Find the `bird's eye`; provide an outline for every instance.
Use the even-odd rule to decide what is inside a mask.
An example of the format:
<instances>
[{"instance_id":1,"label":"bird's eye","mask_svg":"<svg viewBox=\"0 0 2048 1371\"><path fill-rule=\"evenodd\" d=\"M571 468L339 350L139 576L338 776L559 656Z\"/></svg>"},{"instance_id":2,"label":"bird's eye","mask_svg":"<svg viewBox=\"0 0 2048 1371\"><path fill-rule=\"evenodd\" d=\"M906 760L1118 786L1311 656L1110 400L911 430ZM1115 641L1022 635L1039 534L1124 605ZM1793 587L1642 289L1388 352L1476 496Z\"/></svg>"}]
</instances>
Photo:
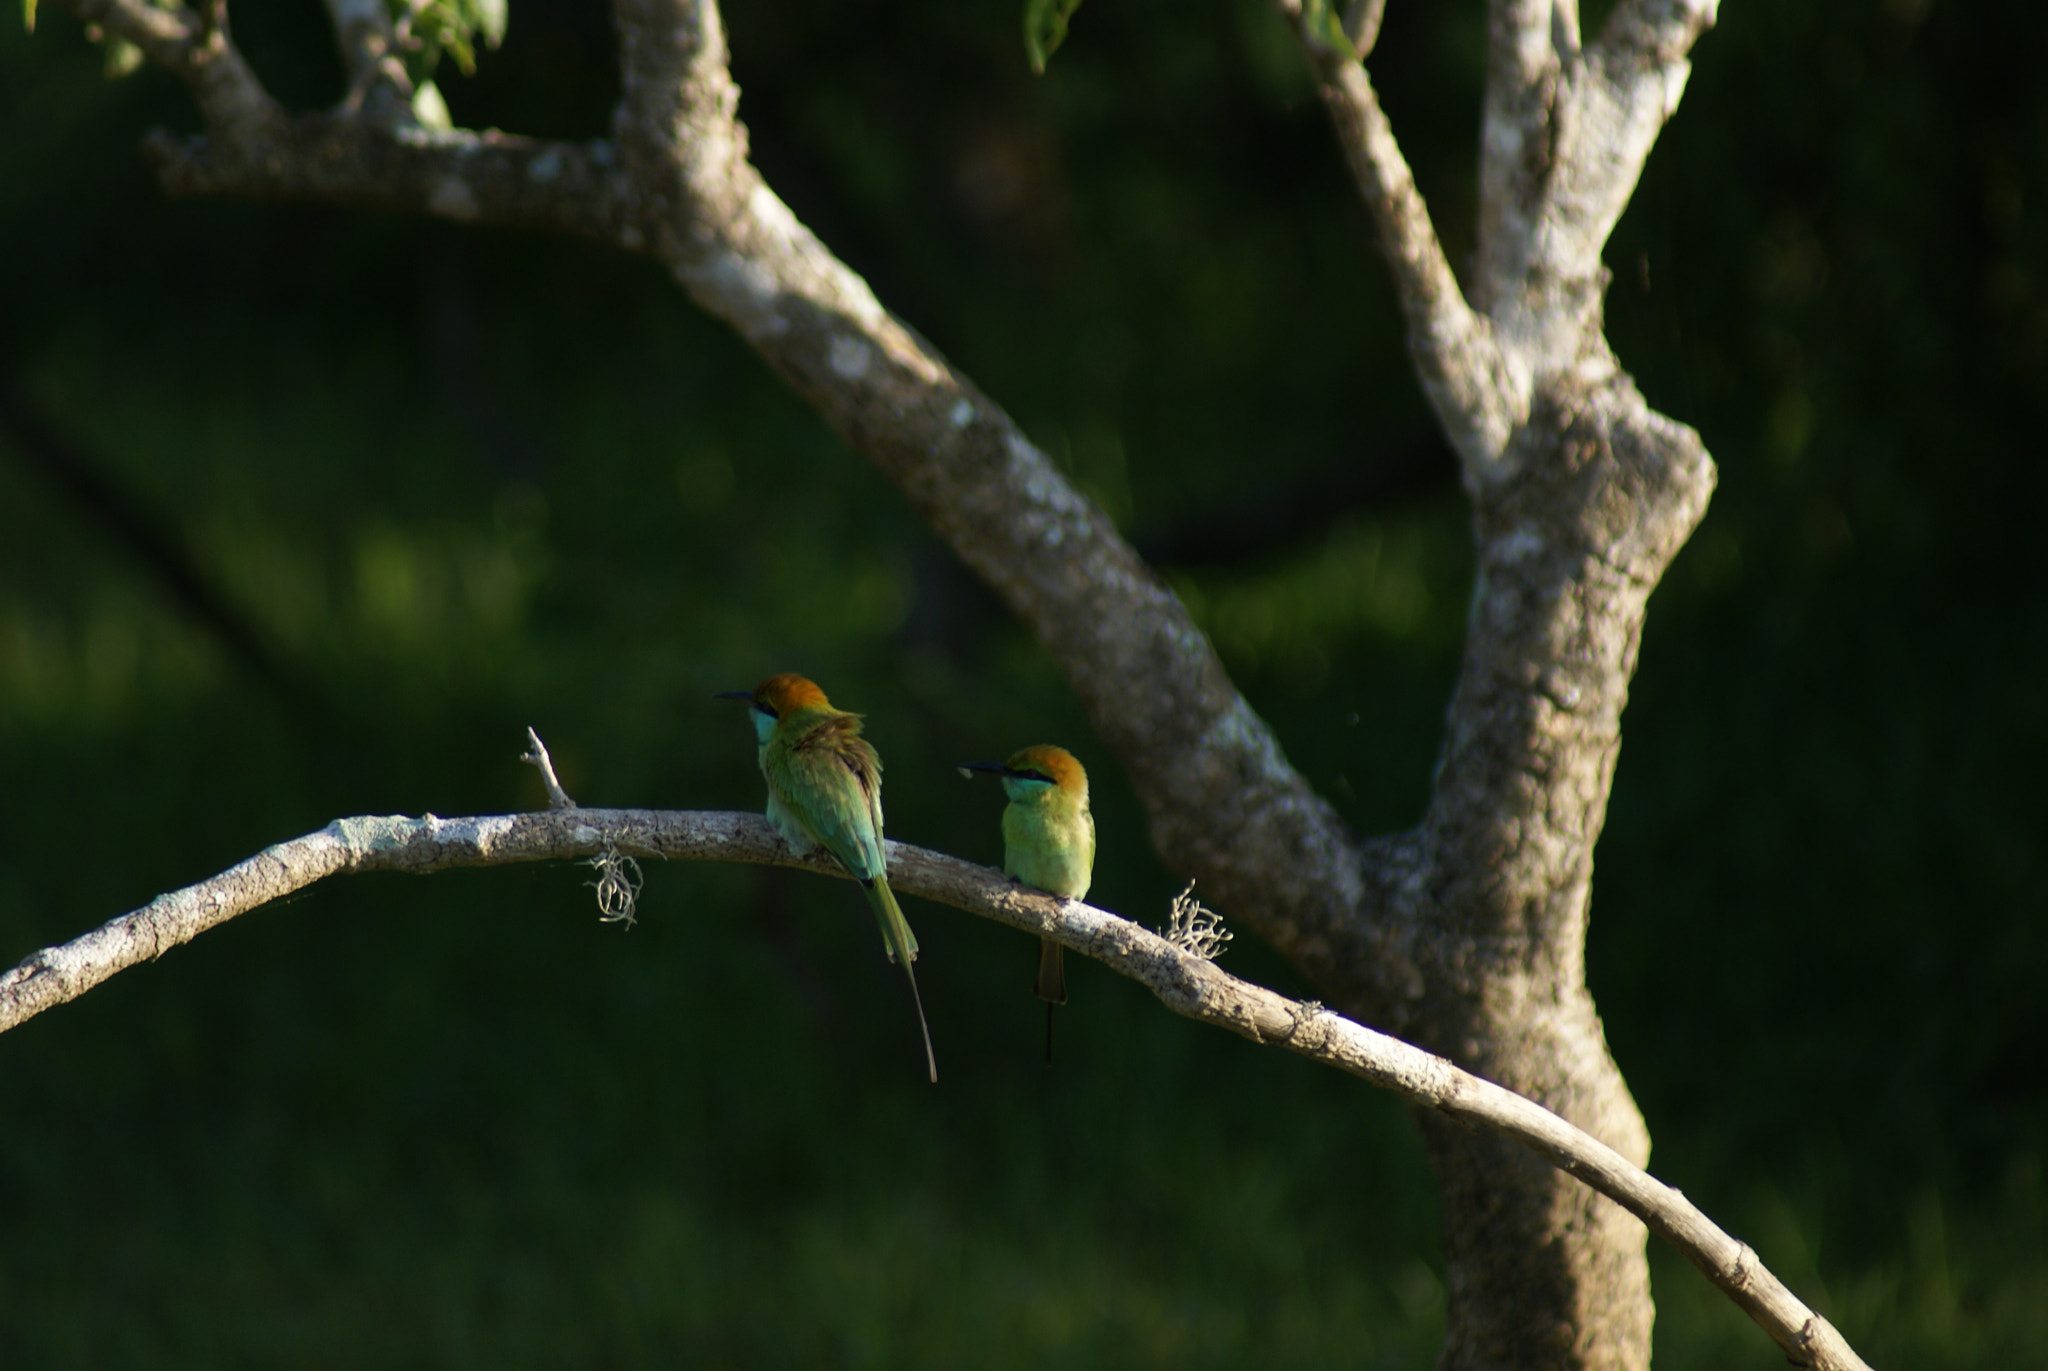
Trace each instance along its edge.
<instances>
[{"instance_id":1,"label":"bird's eye","mask_svg":"<svg viewBox=\"0 0 2048 1371\"><path fill-rule=\"evenodd\" d=\"M754 708L772 719L779 719L778 711L766 703L757 700L753 702Z\"/></svg>"}]
</instances>

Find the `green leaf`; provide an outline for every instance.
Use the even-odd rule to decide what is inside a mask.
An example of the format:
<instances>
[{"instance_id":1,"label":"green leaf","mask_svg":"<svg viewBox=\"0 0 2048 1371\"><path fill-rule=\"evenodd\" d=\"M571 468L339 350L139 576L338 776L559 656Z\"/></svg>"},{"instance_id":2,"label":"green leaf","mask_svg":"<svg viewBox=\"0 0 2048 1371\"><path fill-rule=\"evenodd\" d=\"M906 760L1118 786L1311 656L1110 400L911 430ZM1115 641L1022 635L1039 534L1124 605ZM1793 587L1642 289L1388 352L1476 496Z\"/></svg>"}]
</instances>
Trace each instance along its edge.
<instances>
[{"instance_id":1,"label":"green leaf","mask_svg":"<svg viewBox=\"0 0 2048 1371\"><path fill-rule=\"evenodd\" d=\"M1065 38L1070 18L1082 0L1026 0L1023 23L1025 43L1030 64L1034 73L1043 75L1049 58Z\"/></svg>"}]
</instances>

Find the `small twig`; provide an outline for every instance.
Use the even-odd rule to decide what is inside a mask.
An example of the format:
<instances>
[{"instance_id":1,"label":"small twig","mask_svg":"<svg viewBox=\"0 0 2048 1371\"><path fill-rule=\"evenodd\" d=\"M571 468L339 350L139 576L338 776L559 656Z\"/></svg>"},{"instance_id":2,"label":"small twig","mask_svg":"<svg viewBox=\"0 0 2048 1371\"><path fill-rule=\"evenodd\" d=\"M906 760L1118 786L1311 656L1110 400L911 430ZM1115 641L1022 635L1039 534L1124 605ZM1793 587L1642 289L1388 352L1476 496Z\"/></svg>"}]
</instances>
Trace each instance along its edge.
<instances>
[{"instance_id":1,"label":"small twig","mask_svg":"<svg viewBox=\"0 0 2048 1371\"><path fill-rule=\"evenodd\" d=\"M549 809L554 810L573 810L580 808L561 785L555 772L549 752L535 730L530 725L526 731L532 748L518 759L536 767L540 773L549 798ZM627 917L630 923L630 912Z\"/></svg>"}]
</instances>

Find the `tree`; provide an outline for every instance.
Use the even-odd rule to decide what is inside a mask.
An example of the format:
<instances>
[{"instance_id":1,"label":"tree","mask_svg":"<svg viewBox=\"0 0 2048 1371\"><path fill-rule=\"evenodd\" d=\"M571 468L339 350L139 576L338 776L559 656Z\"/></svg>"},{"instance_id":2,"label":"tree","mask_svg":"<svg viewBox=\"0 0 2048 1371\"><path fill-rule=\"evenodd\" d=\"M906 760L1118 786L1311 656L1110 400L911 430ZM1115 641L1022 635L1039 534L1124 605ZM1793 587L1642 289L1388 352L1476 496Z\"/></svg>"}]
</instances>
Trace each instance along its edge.
<instances>
[{"instance_id":1,"label":"tree","mask_svg":"<svg viewBox=\"0 0 2048 1371\"><path fill-rule=\"evenodd\" d=\"M917 511L1046 643L1145 800L1160 852L1287 956L1333 1003L1545 1104L1641 1166L1649 1138L1606 1047L1583 976L1591 858L1604 818L1648 595L1704 510L1714 471L1696 435L1645 405L1603 339L1601 250L1684 83L1687 55L1712 6L1621 3L1587 44L1568 5L1492 7L1477 262L1467 288L1456 281L1360 63L1371 23L1340 31L1324 7L1282 7L1313 66L1397 281L1417 367L1471 498L1481 574L1430 812L1413 832L1360 842L1286 760L1178 601L1008 417L900 322L788 212L750 164L716 10L620 2L621 91L615 143L597 148L428 129L381 8L334 4L352 87L339 112L293 115L270 99L228 38L225 16L82 0L71 8L187 82L208 125L200 139L153 136L150 153L170 191L302 199L566 231L650 255L744 337L844 438L896 483ZM1424 1117L1442 1183L1453 1302L1447 1364L1638 1364L1647 1357L1650 1304L1641 1235L1620 1212L1524 1152Z\"/></svg>"}]
</instances>

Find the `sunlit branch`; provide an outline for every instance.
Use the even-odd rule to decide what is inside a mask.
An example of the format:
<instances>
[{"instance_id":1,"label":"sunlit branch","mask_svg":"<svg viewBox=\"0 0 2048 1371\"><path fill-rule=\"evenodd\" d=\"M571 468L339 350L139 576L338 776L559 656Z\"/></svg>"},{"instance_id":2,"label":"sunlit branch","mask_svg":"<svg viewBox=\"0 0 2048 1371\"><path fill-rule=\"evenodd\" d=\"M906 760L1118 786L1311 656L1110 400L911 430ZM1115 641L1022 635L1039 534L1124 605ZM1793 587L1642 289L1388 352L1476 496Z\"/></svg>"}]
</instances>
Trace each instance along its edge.
<instances>
[{"instance_id":1,"label":"sunlit branch","mask_svg":"<svg viewBox=\"0 0 2048 1371\"><path fill-rule=\"evenodd\" d=\"M1584 54L1582 69L1562 113L1557 159L1563 171L1551 193L1566 243L1576 240L1578 254L1596 259L1631 197L1653 144L1678 106L1690 74L1689 51L1717 16L1717 0L1621 0Z\"/></svg>"},{"instance_id":2,"label":"sunlit branch","mask_svg":"<svg viewBox=\"0 0 2048 1371\"><path fill-rule=\"evenodd\" d=\"M1488 7L1487 58L1479 150L1478 248L1474 266L1476 303L1499 323L1518 314L1518 295L1527 273L1546 192L1553 171L1562 62L1555 40L1552 0L1492 0Z\"/></svg>"},{"instance_id":3,"label":"sunlit branch","mask_svg":"<svg viewBox=\"0 0 2048 1371\"><path fill-rule=\"evenodd\" d=\"M1409 1044L1364 1027L1314 1002L1296 1001L1230 976L1212 962L1141 925L1099 908L1030 890L996 871L924 848L887 843L890 882L899 893L920 896L1064 945L1145 986L1176 1013L1335 1067L1453 1119L1509 1136L1635 1214L1687 1256L1802 1365L1848 1370L1865 1367L1830 1325L1806 1307L1740 1243L1723 1232L1683 1196L1547 1109ZM555 808L543 812L462 818L369 816L339 819L321 830L278 844L204 882L171 892L68 943L37 952L0 979L0 1032L81 994L126 968L155 958L213 927L334 875L386 871L426 874L449 869L612 854L629 858L732 861L787 866L843 877L845 872L823 854L797 857L763 817L746 813Z\"/></svg>"}]
</instances>

